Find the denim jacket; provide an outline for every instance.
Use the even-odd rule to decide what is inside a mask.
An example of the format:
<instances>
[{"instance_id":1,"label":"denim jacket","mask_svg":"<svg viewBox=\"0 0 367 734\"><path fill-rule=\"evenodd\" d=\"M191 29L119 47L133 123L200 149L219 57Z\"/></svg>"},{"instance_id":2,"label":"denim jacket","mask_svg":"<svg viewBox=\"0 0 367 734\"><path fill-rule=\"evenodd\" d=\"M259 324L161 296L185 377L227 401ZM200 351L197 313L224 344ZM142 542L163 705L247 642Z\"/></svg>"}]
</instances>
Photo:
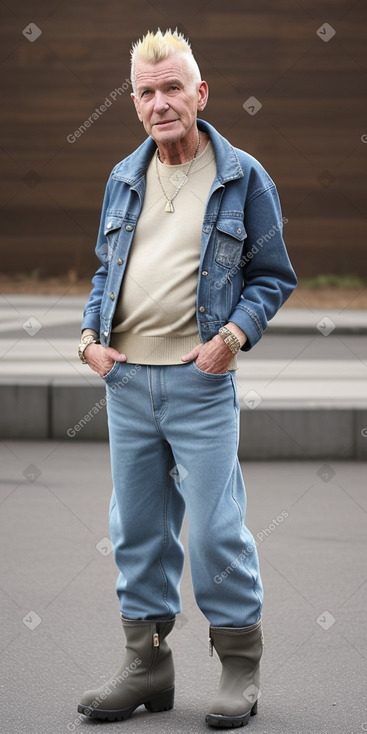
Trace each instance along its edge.
<instances>
[{"instance_id":1,"label":"denim jacket","mask_svg":"<svg viewBox=\"0 0 367 734\"><path fill-rule=\"evenodd\" d=\"M214 147L217 169L208 197L201 233L201 254L197 288L196 311L200 339L204 343L216 335L220 327L231 321L237 324L248 337L243 350L247 351L257 343L272 318L296 286L297 280L288 256L282 234L283 222L277 190L273 181L258 161L242 150L235 148L208 123L198 119L198 128L208 134ZM96 249L97 256L101 263L92 280L93 286L83 316L82 329L89 328L97 330L102 345L109 346L116 303L124 276L138 218L143 204L146 182L145 173L157 146L150 136L130 155L115 166L109 178L106 188Z\"/></svg>"}]
</instances>

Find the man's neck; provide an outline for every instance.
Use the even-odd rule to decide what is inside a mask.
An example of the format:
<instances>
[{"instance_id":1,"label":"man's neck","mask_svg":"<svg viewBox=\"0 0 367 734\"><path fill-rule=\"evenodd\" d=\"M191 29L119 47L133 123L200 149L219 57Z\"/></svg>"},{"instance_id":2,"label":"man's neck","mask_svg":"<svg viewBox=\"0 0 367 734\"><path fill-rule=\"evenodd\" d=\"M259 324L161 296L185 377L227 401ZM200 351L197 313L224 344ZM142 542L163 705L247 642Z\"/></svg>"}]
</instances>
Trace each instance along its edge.
<instances>
[{"instance_id":1,"label":"man's neck","mask_svg":"<svg viewBox=\"0 0 367 734\"><path fill-rule=\"evenodd\" d=\"M158 147L159 158L161 162L167 165L180 165L190 161L201 153L206 146L208 137L207 137L206 133L200 132L200 145L198 149L199 135L199 131L196 129L195 135L189 140L179 140L173 143L165 145L160 144Z\"/></svg>"}]
</instances>

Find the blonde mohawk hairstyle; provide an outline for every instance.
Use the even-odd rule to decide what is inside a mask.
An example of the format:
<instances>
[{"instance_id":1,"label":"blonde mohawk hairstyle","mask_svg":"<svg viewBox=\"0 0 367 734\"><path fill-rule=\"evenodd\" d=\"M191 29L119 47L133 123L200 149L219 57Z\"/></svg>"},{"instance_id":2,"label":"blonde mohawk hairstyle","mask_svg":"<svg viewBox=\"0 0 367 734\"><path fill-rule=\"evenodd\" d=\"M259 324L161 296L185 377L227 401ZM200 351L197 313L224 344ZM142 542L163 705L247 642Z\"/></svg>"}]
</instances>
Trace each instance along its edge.
<instances>
[{"instance_id":1,"label":"blonde mohawk hairstyle","mask_svg":"<svg viewBox=\"0 0 367 734\"><path fill-rule=\"evenodd\" d=\"M134 43L131 50L131 80L133 89L135 93L135 65L137 58L148 63L154 64L166 59L171 55L177 53L185 55L194 81L199 83L201 79L200 71L192 52L190 42L176 28L174 31L167 29L164 33L159 29L154 33L150 31L146 33L143 37Z\"/></svg>"}]
</instances>

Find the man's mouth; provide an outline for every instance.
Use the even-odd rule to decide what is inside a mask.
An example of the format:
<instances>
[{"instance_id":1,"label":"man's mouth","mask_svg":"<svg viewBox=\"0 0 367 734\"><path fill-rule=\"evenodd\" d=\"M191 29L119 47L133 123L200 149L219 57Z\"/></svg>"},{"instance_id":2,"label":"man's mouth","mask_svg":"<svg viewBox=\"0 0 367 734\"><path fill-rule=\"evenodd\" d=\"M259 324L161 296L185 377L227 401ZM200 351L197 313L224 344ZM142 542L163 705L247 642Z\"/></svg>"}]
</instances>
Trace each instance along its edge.
<instances>
[{"instance_id":1,"label":"man's mouth","mask_svg":"<svg viewBox=\"0 0 367 734\"><path fill-rule=\"evenodd\" d=\"M177 121L178 120L175 119L171 120L167 120L159 121L155 123L154 122L154 126L164 126L173 123Z\"/></svg>"}]
</instances>

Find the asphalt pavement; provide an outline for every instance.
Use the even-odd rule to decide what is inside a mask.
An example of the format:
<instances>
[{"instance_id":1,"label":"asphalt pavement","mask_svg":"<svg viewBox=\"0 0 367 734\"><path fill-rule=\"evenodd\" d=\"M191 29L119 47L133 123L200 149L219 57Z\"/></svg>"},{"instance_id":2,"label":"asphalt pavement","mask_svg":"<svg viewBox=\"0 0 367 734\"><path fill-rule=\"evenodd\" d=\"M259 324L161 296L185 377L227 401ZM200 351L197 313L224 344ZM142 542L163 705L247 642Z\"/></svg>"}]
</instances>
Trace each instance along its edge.
<instances>
[{"instance_id":1,"label":"asphalt pavement","mask_svg":"<svg viewBox=\"0 0 367 734\"><path fill-rule=\"evenodd\" d=\"M193 596L188 562L182 580L182 612L170 637L176 665L176 702L173 711L153 715L140 707L129 721L111 724L90 722L76 712L81 691L101 685L119 666L124 643L114 587L117 573L108 536L108 507L111 485L107 443L24 442L0 441L0 520L1 698L0 729L3 734L64 734L75 731L89 733L197 734L211 731L204 722L207 704L216 691L221 663L207 654L208 623L199 610ZM246 463L242 466L248 493L247 523L257 540L265 592L263 624L265 640L258 716L250 718L248 734L360 734L367 729L367 566L367 531L366 463L327 461ZM217 593L226 594L224 579ZM187 526L182 537L187 549Z\"/></svg>"}]
</instances>

